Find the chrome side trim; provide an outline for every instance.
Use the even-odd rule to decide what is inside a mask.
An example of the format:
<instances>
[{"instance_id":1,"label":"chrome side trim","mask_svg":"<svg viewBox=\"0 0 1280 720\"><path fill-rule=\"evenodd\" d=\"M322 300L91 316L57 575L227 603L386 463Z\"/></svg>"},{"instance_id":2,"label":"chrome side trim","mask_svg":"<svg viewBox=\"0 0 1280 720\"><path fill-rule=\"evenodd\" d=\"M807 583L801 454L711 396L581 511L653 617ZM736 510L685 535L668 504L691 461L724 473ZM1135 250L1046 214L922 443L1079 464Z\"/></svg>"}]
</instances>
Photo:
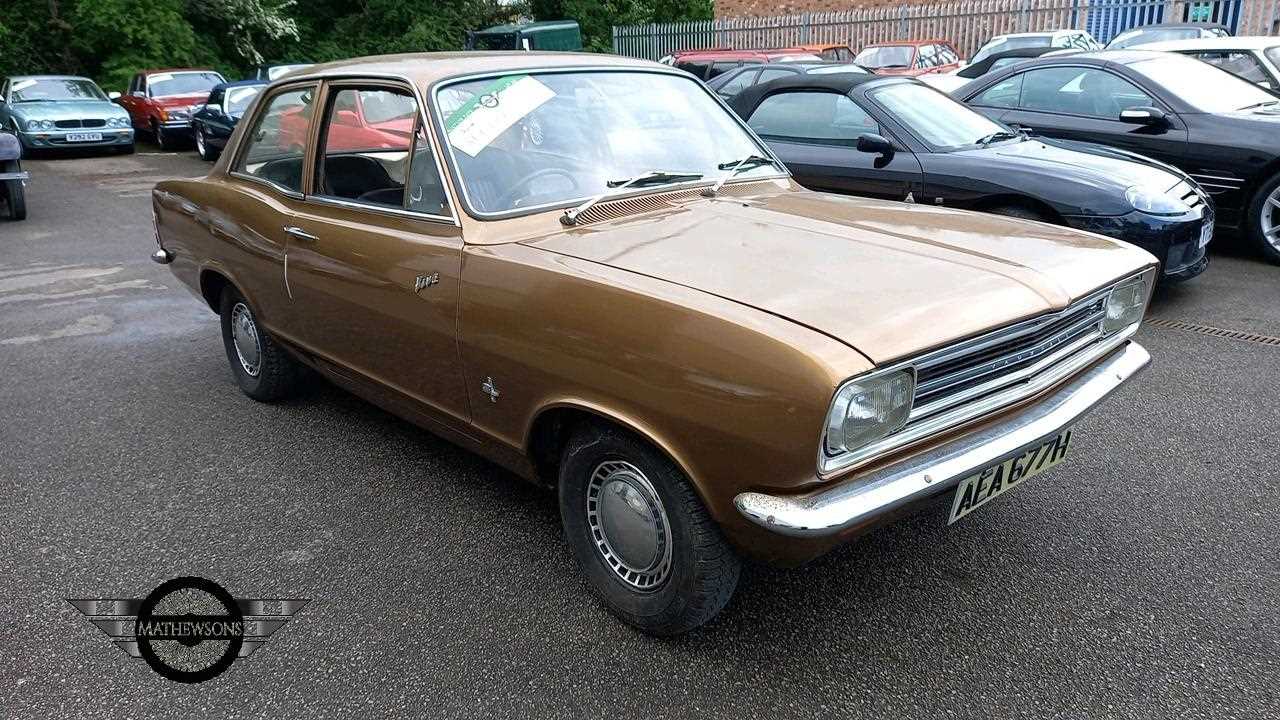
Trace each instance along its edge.
<instances>
[{"instance_id":1,"label":"chrome side trim","mask_svg":"<svg viewBox=\"0 0 1280 720\"><path fill-rule=\"evenodd\" d=\"M1151 356L1137 343L1129 342L1095 366L1050 395L1004 421L879 470L808 496L778 496L749 491L735 496L735 505L742 515L763 528L782 535L801 538L829 536L874 519L910 503L944 492L962 479L1042 443L1073 424L1149 364Z\"/></svg>"}]
</instances>

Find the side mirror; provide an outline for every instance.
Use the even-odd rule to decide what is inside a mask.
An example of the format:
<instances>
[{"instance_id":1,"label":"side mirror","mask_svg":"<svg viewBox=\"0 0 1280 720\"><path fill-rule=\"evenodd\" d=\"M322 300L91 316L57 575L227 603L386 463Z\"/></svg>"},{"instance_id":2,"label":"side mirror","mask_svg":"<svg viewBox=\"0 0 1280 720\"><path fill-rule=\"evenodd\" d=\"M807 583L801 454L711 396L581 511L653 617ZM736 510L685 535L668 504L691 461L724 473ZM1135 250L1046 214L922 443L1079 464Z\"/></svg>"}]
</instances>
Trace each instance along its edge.
<instances>
[{"instance_id":1,"label":"side mirror","mask_svg":"<svg viewBox=\"0 0 1280 720\"><path fill-rule=\"evenodd\" d=\"M121 97L121 93L114 91L108 92L108 99L113 101L118 99Z\"/></svg>"},{"instance_id":2,"label":"side mirror","mask_svg":"<svg viewBox=\"0 0 1280 720\"><path fill-rule=\"evenodd\" d=\"M1163 127L1168 125L1168 115L1163 111L1154 107L1136 107L1122 110L1119 116L1119 122L1150 127Z\"/></svg>"},{"instance_id":3,"label":"side mirror","mask_svg":"<svg viewBox=\"0 0 1280 720\"><path fill-rule=\"evenodd\" d=\"M142 97L146 97L146 91L136 90L130 93L133 96Z\"/></svg>"},{"instance_id":4,"label":"side mirror","mask_svg":"<svg viewBox=\"0 0 1280 720\"><path fill-rule=\"evenodd\" d=\"M203 107L211 112L219 114L223 113L223 109L221 105L217 103L208 103Z\"/></svg>"},{"instance_id":5,"label":"side mirror","mask_svg":"<svg viewBox=\"0 0 1280 720\"><path fill-rule=\"evenodd\" d=\"M856 144L856 149L861 152L878 154L887 157L891 157L895 152L893 144L887 139L880 135L867 133L858 136Z\"/></svg>"}]
</instances>

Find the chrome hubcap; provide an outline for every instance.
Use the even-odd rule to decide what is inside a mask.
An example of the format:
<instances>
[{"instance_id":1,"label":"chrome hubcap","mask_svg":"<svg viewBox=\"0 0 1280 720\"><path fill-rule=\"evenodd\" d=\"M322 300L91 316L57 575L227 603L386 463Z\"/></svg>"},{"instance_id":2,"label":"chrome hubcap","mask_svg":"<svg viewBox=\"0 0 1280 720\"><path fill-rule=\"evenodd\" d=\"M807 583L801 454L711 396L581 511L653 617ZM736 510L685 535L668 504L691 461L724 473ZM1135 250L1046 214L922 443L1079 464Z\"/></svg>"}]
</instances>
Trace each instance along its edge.
<instances>
[{"instance_id":1,"label":"chrome hubcap","mask_svg":"<svg viewBox=\"0 0 1280 720\"><path fill-rule=\"evenodd\" d=\"M252 377L257 377L260 370L261 347L257 329L252 314L245 304L236 302L231 315L231 329L233 343L240 363L245 373Z\"/></svg>"},{"instance_id":2,"label":"chrome hubcap","mask_svg":"<svg viewBox=\"0 0 1280 720\"><path fill-rule=\"evenodd\" d=\"M198 152L203 155L206 151L204 135L202 130L197 130L196 137L196 143Z\"/></svg>"},{"instance_id":3,"label":"chrome hubcap","mask_svg":"<svg viewBox=\"0 0 1280 720\"><path fill-rule=\"evenodd\" d=\"M669 577L671 570L671 531L665 511L654 487L639 468L624 461L606 461L597 466L592 475L587 490L587 519L597 550L618 578L632 588L642 591L656 590Z\"/></svg>"},{"instance_id":4,"label":"chrome hubcap","mask_svg":"<svg viewBox=\"0 0 1280 720\"><path fill-rule=\"evenodd\" d=\"M1261 228L1264 237L1273 248L1280 251L1280 187L1277 187L1268 197L1262 208L1261 217Z\"/></svg>"}]
</instances>

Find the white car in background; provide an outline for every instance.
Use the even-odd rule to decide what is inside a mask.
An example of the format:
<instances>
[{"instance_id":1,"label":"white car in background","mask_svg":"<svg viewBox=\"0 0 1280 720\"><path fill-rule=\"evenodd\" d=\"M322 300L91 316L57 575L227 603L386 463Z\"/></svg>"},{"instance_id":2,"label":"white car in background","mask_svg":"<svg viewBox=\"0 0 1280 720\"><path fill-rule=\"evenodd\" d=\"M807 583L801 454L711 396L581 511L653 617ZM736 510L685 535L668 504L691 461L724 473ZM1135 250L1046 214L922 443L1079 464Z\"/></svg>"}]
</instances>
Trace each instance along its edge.
<instances>
[{"instance_id":1,"label":"white car in background","mask_svg":"<svg viewBox=\"0 0 1280 720\"><path fill-rule=\"evenodd\" d=\"M1202 60L1275 92L1280 92L1280 37L1271 36L1237 37L1227 36L1160 42L1142 46L1144 50L1156 50L1180 53Z\"/></svg>"},{"instance_id":2,"label":"white car in background","mask_svg":"<svg viewBox=\"0 0 1280 720\"><path fill-rule=\"evenodd\" d=\"M1103 47L1090 33L1079 30L1064 29L1037 32L1017 33L995 36L988 40L969 60L970 64L977 63L991 55L1017 49L1040 47L1047 47L1085 51L1099 50Z\"/></svg>"}]
</instances>

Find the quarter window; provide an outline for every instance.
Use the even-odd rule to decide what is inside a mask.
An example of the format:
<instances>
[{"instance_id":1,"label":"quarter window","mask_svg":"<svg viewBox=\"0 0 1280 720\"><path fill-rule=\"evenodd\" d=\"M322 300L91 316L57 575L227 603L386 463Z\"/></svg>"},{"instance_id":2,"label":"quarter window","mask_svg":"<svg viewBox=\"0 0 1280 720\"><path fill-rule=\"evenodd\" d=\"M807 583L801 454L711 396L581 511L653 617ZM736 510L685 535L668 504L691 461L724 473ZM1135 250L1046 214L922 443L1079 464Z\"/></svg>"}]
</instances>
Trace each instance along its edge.
<instances>
[{"instance_id":1,"label":"quarter window","mask_svg":"<svg viewBox=\"0 0 1280 720\"><path fill-rule=\"evenodd\" d=\"M303 161L314 98L314 87L284 90L271 97L257 116L236 169L239 172L262 179L289 191L302 192Z\"/></svg>"},{"instance_id":2,"label":"quarter window","mask_svg":"<svg viewBox=\"0 0 1280 720\"><path fill-rule=\"evenodd\" d=\"M316 170L316 194L361 203L399 208L405 207L405 182L418 113L415 99L407 91L380 87L336 87L329 103Z\"/></svg>"},{"instance_id":3,"label":"quarter window","mask_svg":"<svg viewBox=\"0 0 1280 720\"><path fill-rule=\"evenodd\" d=\"M880 132L878 125L864 110L845 95L827 92L787 92L773 95L765 99L754 111L749 121L750 127L762 136L812 143L853 145L860 134Z\"/></svg>"}]
</instances>

